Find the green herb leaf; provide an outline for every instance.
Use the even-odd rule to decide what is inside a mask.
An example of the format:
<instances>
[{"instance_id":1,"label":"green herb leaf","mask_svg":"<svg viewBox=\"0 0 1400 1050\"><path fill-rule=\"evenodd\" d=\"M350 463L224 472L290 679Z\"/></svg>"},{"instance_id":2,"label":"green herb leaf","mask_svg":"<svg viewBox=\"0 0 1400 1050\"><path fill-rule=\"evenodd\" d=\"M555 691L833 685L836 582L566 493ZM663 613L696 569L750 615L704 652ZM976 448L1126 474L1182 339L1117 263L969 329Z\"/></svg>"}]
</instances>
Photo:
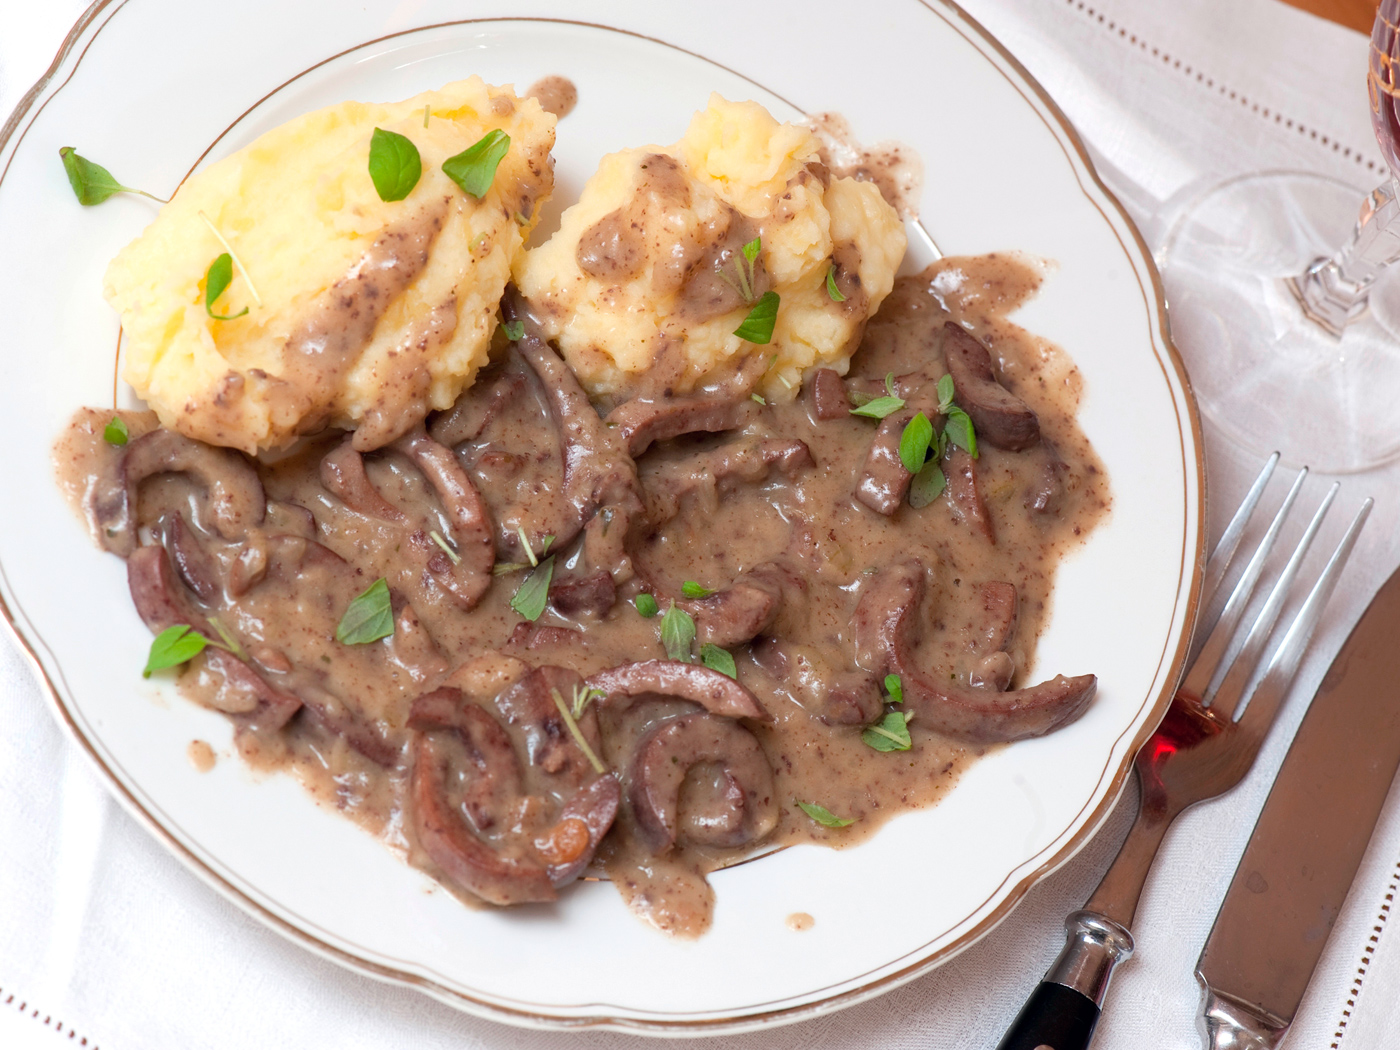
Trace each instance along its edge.
<instances>
[{"instance_id":1,"label":"green herb leaf","mask_svg":"<svg viewBox=\"0 0 1400 1050\"><path fill-rule=\"evenodd\" d=\"M763 406L767 405L766 399L758 393L751 393L750 399Z\"/></svg>"},{"instance_id":2,"label":"green herb leaf","mask_svg":"<svg viewBox=\"0 0 1400 1050\"><path fill-rule=\"evenodd\" d=\"M608 770L593 750L580 730L570 709L557 689L551 689L551 695L560 713L575 742L598 774L605 774Z\"/></svg>"},{"instance_id":3,"label":"green herb leaf","mask_svg":"<svg viewBox=\"0 0 1400 1050\"><path fill-rule=\"evenodd\" d=\"M715 593L713 590L706 588L695 581L687 580L682 584L682 592L683 596L689 599L701 599L709 597Z\"/></svg>"},{"instance_id":4,"label":"green herb leaf","mask_svg":"<svg viewBox=\"0 0 1400 1050\"><path fill-rule=\"evenodd\" d=\"M733 655L728 651L712 643L705 643L701 648L700 658L702 663L709 668L724 674L737 680L737 668Z\"/></svg>"},{"instance_id":5,"label":"green herb leaf","mask_svg":"<svg viewBox=\"0 0 1400 1050\"><path fill-rule=\"evenodd\" d=\"M755 261L761 250L761 238L757 237L742 246L742 253L745 259L751 263Z\"/></svg>"},{"instance_id":6,"label":"green herb leaf","mask_svg":"<svg viewBox=\"0 0 1400 1050\"><path fill-rule=\"evenodd\" d=\"M905 401L901 398L889 396L881 396L867 401L856 408L850 410L852 415L881 420L893 413L905 407Z\"/></svg>"},{"instance_id":7,"label":"green herb leaf","mask_svg":"<svg viewBox=\"0 0 1400 1050\"><path fill-rule=\"evenodd\" d=\"M535 567L522 583L510 601L511 607L528 621L536 621L546 608L555 559L551 555Z\"/></svg>"},{"instance_id":8,"label":"green herb leaf","mask_svg":"<svg viewBox=\"0 0 1400 1050\"><path fill-rule=\"evenodd\" d=\"M825 283L828 296L834 302L838 303L846 301L847 297L839 289L836 283L835 276L836 268L834 262L828 270Z\"/></svg>"},{"instance_id":9,"label":"green herb leaf","mask_svg":"<svg viewBox=\"0 0 1400 1050\"><path fill-rule=\"evenodd\" d=\"M733 333L743 339L759 345L767 344L771 341L776 321L780 300L778 292L768 291L756 302L743 322Z\"/></svg>"},{"instance_id":10,"label":"green herb leaf","mask_svg":"<svg viewBox=\"0 0 1400 1050\"><path fill-rule=\"evenodd\" d=\"M541 546L538 554L542 556L547 553L555 538L554 534L546 534L541 541Z\"/></svg>"},{"instance_id":11,"label":"green herb leaf","mask_svg":"<svg viewBox=\"0 0 1400 1050\"><path fill-rule=\"evenodd\" d=\"M888 372L885 378L884 383L888 396L893 397L898 397L894 385L894 373Z\"/></svg>"},{"instance_id":12,"label":"green herb leaf","mask_svg":"<svg viewBox=\"0 0 1400 1050\"><path fill-rule=\"evenodd\" d=\"M862 741L879 752L902 751L911 749L912 743L906 723L905 713L898 711L891 711L886 713L881 722L866 728L862 734Z\"/></svg>"},{"instance_id":13,"label":"green herb leaf","mask_svg":"<svg viewBox=\"0 0 1400 1050\"><path fill-rule=\"evenodd\" d=\"M115 446L122 446L128 443L129 437L129 427L121 416L113 416L104 429L103 436L106 443Z\"/></svg>"},{"instance_id":14,"label":"green herb leaf","mask_svg":"<svg viewBox=\"0 0 1400 1050\"><path fill-rule=\"evenodd\" d=\"M529 567L527 563L521 562L498 562L493 565L492 573L496 576L504 575L513 573Z\"/></svg>"},{"instance_id":15,"label":"green herb leaf","mask_svg":"<svg viewBox=\"0 0 1400 1050\"><path fill-rule=\"evenodd\" d=\"M143 678L148 678L155 671L182 665L204 650L208 640L188 625L181 624L169 627L156 636L151 645L146 665L142 673Z\"/></svg>"},{"instance_id":16,"label":"green herb leaf","mask_svg":"<svg viewBox=\"0 0 1400 1050\"><path fill-rule=\"evenodd\" d=\"M422 172L421 158L418 150L411 140L402 135L376 127L372 132L368 161L368 171L379 197L387 203L404 200L418 183ZM428 113L425 107L425 127Z\"/></svg>"},{"instance_id":17,"label":"green herb leaf","mask_svg":"<svg viewBox=\"0 0 1400 1050\"><path fill-rule=\"evenodd\" d=\"M951 406L955 395L954 381L950 374L945 374L937 383L936 388L939 399L938 411L942 414L946 414Z\"/></svg>"},{"instance_id":18,"label":"green herb leaf","mask_svg":"<svg viewBox=\"0 0 1400 1050\"><path fill-rule=\"evenodd\" d=\"M952 407L948 411L944 431L948 439L954 444L966 450L974 458L978 458L977 441L972 421L968 415L962 408Z\"/></svg>"},{"instance_id":19,"label":"green herb leaf","mask_svg":"<svg viewBox=\"0 0 1400 1050\"><path fill-rule=\"evenodd\" d=\"M902 686L902 682L900 676L896 674L887 674L884 679L884 689L889 703L902 703L903 699Z\"/></svg>"},{"instance_id":20,"label":"green herb leaf","mask_svg":"<svg viewBox=\"0 0 1400 1050\"><path fill-rule=\"evenodd\" d=\"M829 828L841 828L846 827L854 823L854 819L842 818L838 817L819 804L794 800L797 806L808 816L817 823Z\"/></svg>"},{"instance_id":21,"label":"green herb leaf","mask_svg":"<svg viewBox=\"0 0 1400 1050\"><path fill-rule=\"evenodd\" d=\"M213 222L201 209L197 214L230 256L233 264L243 277L256 304L261 308L262 301L245 266L234 251L228 241ZM211 300L206 297L206 309L211 304ZM206 288L208 283L206 278Z\"/></svg>"},{"instance_id":22,"label":"green herb leaf","mask_svg":"<svg viewBox=\"0 0 1400 1050\"><path fill-rule=\"evenodd\" d=\"M688 662L692 662L691 648L696 634L696 627L693 619L688 613L676 607L673 600L662 618L660 628L661 641L670 659Z\"/></svg>"},{"instance_id":23,"label":"green herb leaf","mask_svg":"<svg viewBox=\"0 0 1400 1050\"><path fill-rule=\"evenodd\" d=\"M634 598L634 604L639 614L645 618L654 618L660 610L653 595L643 591Z\"/></svg>"},{"instance_id":24,"label":"green herb leaf","mask_svg":"<svg viewBox=\"0 0 1400 1050\"><path fill-rule=\"evenodd\" d=\"M508 339L514 342L519 341L524 336L524 326L522 321L516 320L504 322L501 327Z\"/></svg>"},{"instance_id":25,"label":"green herb leaf","mask_svg":"<svg viewBox=\"0 0 1400 1050\"><path fill-rule=\"evenodd\" d=\"M246 306L240 313L232 315L222 315L214 312L212 306L228 287L231 282L233 274L232 255L226 252L219 255L210 265L206 273L205 305L208 316L217 320L228 321L244 316L250 311Z\"/></svg>"},{"instance_id":26,"label":"green herb leaf","mask_svg":"<svg viewBox=\"0 0 1400 1050\"><path fill-rule=\"evenodd\" d=\"M933 436L932 424L923 412L919 412L906 425L900 439L899 452L902 464L912 474L917 474L922 470Z\"/></svg>"},{"instance_id":27,"label":"green herb leaf","mask_svg":"<svg viewBox=\"0 0 1400 1050\"><path fill-rule=\"evenodd\" d=\"M162 203L166 202L144 191L120 184L108 170L76 153L73 147L66 146L59 149L60 156L70 184L80 204L87 207L100 204L119 192L137 193Z\"/></svg>"},{"instance_id":28,"label":"green herb leaf","mask_svg":"<svg viewBox=\"0 0 1400 1050\"><path fill-rule=\"evenodd\" d=\"M230 253L225 252L219 255L210 265L206 273L206 282L205 301L207 310L220 297L230 284L233 276L232 258Z\"/></svg>"},{"instance_id":29,"label":"green herb leaf","mask_svg":"<svg viewBox=\"0 0 1400 1050\"><path fill-rule=\"evenodd\" d=\"M394 620L387 581L381 577L362 593L350 602L337 627L336 638L341 644L352 645L367 644L394 634Z\"/></svg>"},{"instance_id":30,"label":"green herb leaf","mask_svg":"<svg viewBox=\"0 0 1400 1050\"><path fill-rule=\"evenodd\" d=\"M485 195L492 185L499 164L509 150L510 138L506 133L494 128L469 148L445 161L442 166L444 172L466 193L479 200Z\"/></svg>"},{"instance_id":31,"label":"green herb leaf","mask_svg":"<svg viewBox=\"0 0 1400 1050\"><path fill-rule=\"evenodd\" d=\"M937 459L930 459L914 477L909 488L908 497L910 505L917 509L931 505L946 489L946 477Z\"/></svg>"},{"instance_id":32,"label":"green herb leaf","mask_svg":"<svg viewBox=\"0 0 1400 1050\"><path fill-rule=\"evenodd\" d=\"M847 392L849 397L858 407L864 406L875 400L877 396L858 390L851 390Z\"/></svg>"}]
</instances>

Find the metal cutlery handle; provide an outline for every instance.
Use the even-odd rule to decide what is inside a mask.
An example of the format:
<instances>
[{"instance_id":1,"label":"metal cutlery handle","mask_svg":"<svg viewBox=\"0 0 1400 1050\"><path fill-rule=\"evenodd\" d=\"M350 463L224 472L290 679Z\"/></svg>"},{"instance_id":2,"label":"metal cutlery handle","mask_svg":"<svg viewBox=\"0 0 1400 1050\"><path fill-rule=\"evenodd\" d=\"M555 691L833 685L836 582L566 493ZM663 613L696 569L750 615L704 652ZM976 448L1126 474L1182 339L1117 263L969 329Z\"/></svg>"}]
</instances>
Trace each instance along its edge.
<instances>
[{"instance_id":1,"label":"metal cutlery handle","mask_svg":"<svg viewBox=\"0 0 1400 1050\"><path fill-rule=\"evenodd\" d=\"M1203 976L1198 971L1197 978L1203 986L1203 1012L1200 1021L1208 1050L1273 1050L1278 1047L1289 1026L1288 1022L1270 1017L1256 1006L1242 1003L1213 991Z\"/></svg>"},{"instance_id":2,"label":"metal cutlery handle","mask_svg":"<svg viewBox=\"0 0 1400 1050\"><path fill-rule=\"evenodd\" d=\"M1114 966L1132 954L1133 942L1129 930L1151 865L1169 824L1189 805L1224 794L1248 772L1373 503L1366 500L1273 651L1267 645L1296 582L1299 568L1337 491L1335 484L1322 502L1247 630L1241 625L1271 551L1299 493L1305 473L1299 475L1213 623L1198 625L1204 637L1160 725L1139 751L1135 763L1139 792L1138 814L1118 854L1085 908L1067 918L1068 942L998 1046L998 1050L1086 1050L1095 1028ZM1255 1040L1236 999L1224 999L1217 991L1206 1007L1212 1047L1222 1050L1262 1050L1274 1044ZM1227 566L1278 460L1272 456L1231 522L1205 571L1212 591L1222 587ZM1397 607L1389 622L1400 622L1400 582L1395 582ZM1378 784L1377 813L1388 784ZM1208 607L1214 594L1207 594L1201 605ZM1235 646L1237 631L1245 637Z\"/></svg>"},{"instance_id":3,"label":"metal cutlery handle","mask_svg":"<svg viewBox=\"0 0 1400 1050\"><path fill-rule=\"evenodd\" d=\"M997 1050L1039 1050L1045 1046L1055 1050L1084 1050L1090 1042L1114 967L1133 953L1133 942L1130 932L1117 922L1093 911L1083 910L1072 913L1066 920L1067 940L1064 948L1027 1001L998 1046Z\"/></svg>"}]
</instances>

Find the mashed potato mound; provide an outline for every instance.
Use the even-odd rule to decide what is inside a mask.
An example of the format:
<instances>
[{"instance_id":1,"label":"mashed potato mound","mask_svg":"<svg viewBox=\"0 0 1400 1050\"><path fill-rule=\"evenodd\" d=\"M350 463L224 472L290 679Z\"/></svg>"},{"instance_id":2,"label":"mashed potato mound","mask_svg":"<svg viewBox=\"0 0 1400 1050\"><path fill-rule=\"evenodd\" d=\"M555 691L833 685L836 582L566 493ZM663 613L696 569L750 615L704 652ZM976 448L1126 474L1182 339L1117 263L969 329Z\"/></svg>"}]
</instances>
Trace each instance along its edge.
<instances>
[{"instance_id":1,"label":"mashed potato mound","mask_svg":"<svg viewBox=\"0 0 1400 1050\"><path fill-rule=\"evenodd\" d=\"M869 318L889 291L906 246L905 232L896 213L871 183L832 177L819 160L820 141L808 128L779 123L756 102L730 102L714 94L677 145L631 149L605 157L576 204L564 212L558 233L515 263L515 280L547 331L592 395L619 395L665 354L677 393L693 388L722 366L758 353L774 357L759 387L769 399L795 397L806 371L823 365L844 373ZM770 345L757 346L734 334L755 302L769 289L781 299ZM762 247L751 266L744 260L743 247L757 237ZM827 274L833 274L839 295L828 293Z\"/></svg>"},{"instance_id":2,"label":"mashed potato mound","mask_svg":"<svg viewBox=\"0 0 1400 1050\"><path fill-rule=\"evenodd\" d=\"M396 437L434 408L448 408L486 361L502 290L553 182L552 165L555 120L534 101L471 78L396 104L344 103L295 118L187 180L146 231L110 263L104 294L120 315L125 334L125 378L158 414L163 424L198 439L251 452L282 447L329 424L356 429L356 447L371 449ZM381 201L367 169L371 138L376 127L408 137L420 152L423 175L405 200ZM478 202L443 173L442 162L470 147L495 128L511 138L491 186ZM226 249L221 236L240 264L212 311L238 319L216 320L205 311L205 277L210 265Z\"/></svg>"}]
</instances>

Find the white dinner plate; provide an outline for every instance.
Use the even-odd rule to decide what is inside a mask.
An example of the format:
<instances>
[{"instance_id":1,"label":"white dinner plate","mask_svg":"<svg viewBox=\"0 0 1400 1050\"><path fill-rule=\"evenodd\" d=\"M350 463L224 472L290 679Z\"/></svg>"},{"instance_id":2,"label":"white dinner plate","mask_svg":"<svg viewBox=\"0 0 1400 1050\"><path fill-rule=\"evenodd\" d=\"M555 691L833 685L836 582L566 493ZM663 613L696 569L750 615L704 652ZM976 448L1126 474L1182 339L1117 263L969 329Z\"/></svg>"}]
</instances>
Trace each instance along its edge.
<instances>
[{"instance_id":1,"label":"white dinner plate","mask_svg":"<svg viewBox=\"0 0 1400 1050\"><path fill-rule=\"evenodd\" d=\"M881 993L952 957L1001 920L1035 881L1064 861L1099 827L1124 783L1133 754L1164 712L1195 612L1203 531L1200 432L1181 363L1166 338L1161 290L1143 241L1098 179L1062 114L1007 53L954 5L903 0L797 4L715 0L698 5L626 0L584 6L570 0L225 0L215 8L182 0L101 0L85 15L45 80L21 103L0 145L0 417L5 422L5 514L0 515L0 592L7 617L44 677L58 714L125 804L207 882L292 939L359 971L418 988L455 1006L514 1024L566 1027L602 1026L674 1034L750 1028L813 1016ZM1066 348L1084 376L1081 423L1110 472L1112 514L1061 567L1051 619L1030 675L1097 672L1100 694L1081 720L1047 737L1003 748L974 765L940 806L898 817L865 845L842 851L800 846L717 874L714 928L696 942L667 939L633 917L608 884L576 884L555 907L470 911L348 821L318 807L290 776L256 777L233 758L199 774L184 755L195 737L230 755L230 724L138 675L151 638L131 607L121 560L97 551L53 483L49 447L76 407L134 403L114 379L119 323L100 295L106 262L154 216L154 205L131 195L82 209L65 182L58 148L72 145L129 184L167 194L190 172L297 114L346 99L394 101L472 74L523 87L545 74L563 74L579 85L579 106L558 128L556 208L572 201L604 152L677 139L711 92L758 100L783 119L836 109L865 142L897 138L915 147L926 165L921 228L911 228L911 266L947 255L1015 248L1056 262L1050 279L1017 321ZM784 920L798 910L815 916L814 928L796 933Z\"/></svg>"}]
</instances>

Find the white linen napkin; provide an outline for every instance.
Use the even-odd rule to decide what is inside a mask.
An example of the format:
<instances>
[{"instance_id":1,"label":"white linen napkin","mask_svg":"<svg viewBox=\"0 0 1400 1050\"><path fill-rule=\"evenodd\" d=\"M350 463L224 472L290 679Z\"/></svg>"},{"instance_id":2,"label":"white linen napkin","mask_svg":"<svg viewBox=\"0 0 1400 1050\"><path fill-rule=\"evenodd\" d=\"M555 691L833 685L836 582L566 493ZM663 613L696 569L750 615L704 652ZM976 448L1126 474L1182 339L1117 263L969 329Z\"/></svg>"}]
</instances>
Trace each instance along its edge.
<instances>
[{"instance_id":1,"label":"white linen napkin","mask_svg":"<svg viewBox=\"0 0 1400 1050\"><path fill-rule=\"evenodd\" d=\"M512 1029L466 1016L416 994L354 975L287 942L249 918L185 869L116 804L59 727L16 648L7 638L0 656L0 1046L247 1050L262 1047L574 1048L654 1046L654 1041L606 1033L560 1034ZM1157 244L1179 202L1224 176L1274 168L1316 170L1370 188L1385 171L1366 119L1364 37L1268 0L1039 0L966 0L966 7L1022 61L1070 116L1150 241ZM1345 479L1338 520L1366 494L1377 497L1376 510L1257 767L1236 792L1187 814L1167 836L1136 926L1138 954L1118 973L1095 1045L1100 1050L1199 1047L1193 965L1303 707L1366 601L1400 559L1400 465ZM871 1002L822 1019L754 1035L710 1040L723 1050L822 1047L992 1047L1061 944L1063 915L1081 905L1107 865L1133 813L1131 790L1097 840L1036 888L1000 928L935 973ZM1400 938L1385 922L1400 879L1400 796L1394 793L1286 1046L1379 1050L1400 1022ZM71 0L0 4L0 114L8 113L46 66L85 5ZM1213 535L1259 464L1218 439L1206 421ZM1326 481L1314 477L1304 493L1316 500Z\"/></svg>"}]
</instances>

